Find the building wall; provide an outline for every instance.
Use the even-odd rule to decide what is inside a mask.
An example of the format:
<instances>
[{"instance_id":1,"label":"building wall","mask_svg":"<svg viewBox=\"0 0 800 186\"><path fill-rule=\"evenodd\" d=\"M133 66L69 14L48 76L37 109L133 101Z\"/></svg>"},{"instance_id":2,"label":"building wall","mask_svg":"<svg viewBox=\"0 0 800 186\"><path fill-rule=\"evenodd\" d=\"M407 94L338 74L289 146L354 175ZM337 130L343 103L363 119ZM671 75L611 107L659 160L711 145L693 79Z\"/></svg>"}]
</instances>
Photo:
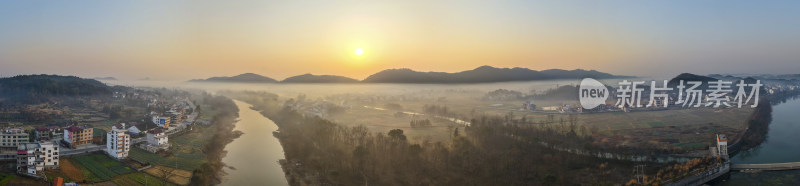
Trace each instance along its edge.
<instances>
[{"instance_id":1,"label":"building wall","mask_svg":"<svg viewBox=\"0 0 800 186\"><path fill-rule=\"evenodd\" d=\"M65 130L64 135L64 141L69 142L73 149L74 147L78 145L82 145L91 143L93 138L93 128L88 128L80 130L74 132L74 133L68 130Z\"/></svg>"},{"instance_id":2,"label":"building wall","mask_svg":"<svg viewBox=\"0 0 800 186\"><path fill-rule=\"evenodd\" d=\"M26 133L21 133L17 134L0 134L0 147L15 148L20 144L29 142L29 135Z\"/></svg>"},{"instance_id":3,"label":"building wall","mask_svg":"<svg viewBox=\"0 0 800 186\"><path fill-rule=\"evenodd\" d=\"M48 142L44 143L40 143L41 148L40 148L44 155L42 155L43 161L45 168L56 168L58 167L59 153L58 146L52 143Z\"/></svg>"},{"instance_id":4,"label":"building wall","mask_svg":"<svg viewBox=\"0 0 800 186\"><path fill-rule=\"evenodd\" d=\"M41 176L43 170L48 169L54 168L58 168L59 166L58 162L59 158L58 146L57 146L51 142L45 142L41 143L29 143L23 144L19 147L17 155L17 171L22 173L26 173L33 176Z\"/></svg>"},{"instance_id":5,"label":"building wall","mask_svg":"<svg viewBox=\"0 0 800 186\"><path fill-rule=\"evenodd\" d=\"M147 133L147 140L148 144L156 146L160 146L163 145L168 144L168 137L159 137L161 136L165 136L164 132L157 135L151 133Z\"/></svg>"},{"instance_id":6,"label":"building wall","mask_svg":"<svg viewBox=\"0 0 800 186\"><path fill-rule=\"evenodd\" d=\"M107 153L112 157L116 159L122 159L127 158L130 146L130 135L127 134L127 130L112 129L111 131L107 133Z\"/></svg>"}]
</instances>

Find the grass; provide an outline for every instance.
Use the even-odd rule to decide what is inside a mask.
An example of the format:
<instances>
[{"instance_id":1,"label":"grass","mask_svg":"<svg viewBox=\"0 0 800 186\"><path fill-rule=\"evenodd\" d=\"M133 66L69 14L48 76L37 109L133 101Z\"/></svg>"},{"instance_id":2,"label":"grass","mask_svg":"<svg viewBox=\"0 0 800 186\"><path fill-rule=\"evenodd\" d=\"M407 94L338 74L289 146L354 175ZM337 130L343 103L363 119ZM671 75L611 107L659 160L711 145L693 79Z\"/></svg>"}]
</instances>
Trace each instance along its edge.
<instances>
[{"instance_id":1,"label":"grass","mask_svg":"<svg viewBox=\"0 0 800 186\"><path fill-rule=\"evenodd\" d=\"M135 172L135 170L105 155L99 154L95 154L86 156L81 156L71 159L75 162L81 165L93 175L96 179L91 180L93 181L102 181L110 179L118 175L128 173ZM92 179L91 175L89 178Z\"/></svg>"},{"instance_id":2,"label":"grass","mask_svg":"<svg viewBox=\"0 0 800 186\"><path fill-rule=\"evenodd\" d=\"M116 177L111 181L118 185L133 186L139 185L158 186L170 186L175 184L167 182L166 183L161 179L145 173L139 172L127 174Z\"/></svg>"},{"instance_id":3,"label":"grass","mask_svg":"<svg viewBox=\"0 0 800 186\"><path fill-rule=\"evenodd\" d=\"M648 125L652 127L663 127L664 125L664 123L662 122L647 122Z\"/></svg>"},{"instance_id":4,"label":"grass","mask_svg":"<svg viewBox=\"0 0 800 186\"><path fill-rule=\"evenodd\" d=\"M700 150L706 147L706 144L697 142L692 142L694 143L678 143L674 145L677 146L686 150Z\"/></svg>"},{"instance_id":5,"label":"grass","mask_svg":"<svg viewBox=\"0 0 800 186\"><path fill-rule=\"evenodd\" d=\"M90 172L89 170L73 159L63 159L63 160L68 163L62 163L61 168L66 171L64 173L68 175L72 180L81 181L87 181L96 182L103 181L95 175ZM65 165L63 164L68 164L75 168L78 171L72 170L66 170L64 169Z\"/></svg>"},{"instance_id":6,"label":"grass","mask_svg":"<svg viewBox=\"0 0 800 186\"><path fill-rule=\"evenodd\" d=\"M63 171L53 170L45 170L44 174L46 175L47 179L48 182L52 182L56 177L60 177L64 179L64 182L76 182L81 181L83 180L74 181L65 173Z\"/></svg>"},{"instance_id":7,"label":"grass","mask_svg":"<svg viewBox=\"0 0 800 186\"><path fill-rule=\"evenodd\" d=\"M5 185L11 181L12 180L16 178L16 175L12 174L10 174L0 173L0 185Z\"/></svg>"},{"instance_id":8,"label":"grass","mask_svg":"<svg viewBox=\"0 0 800 186\"><path fill-rule=\"evenodd\" d=\"M355 126L362 125L367 127L370 131L387 133L393 129L402 129L407 137L413 141L418 141L421 139L427 138L433 141L448 141L450 132L446 126L453 123L453 122L441 119L430 118L425 116L417 116L413 118L409 115L404 115L401 117L396 117L394 114L398 111L386 110L379 110L357 106L341 114L331 117L332 120L344 126ZM432 123L433 127L422 127L412 128L410 125L410 121L414 119L429 119Z\"/></svg>"}]
</instances>

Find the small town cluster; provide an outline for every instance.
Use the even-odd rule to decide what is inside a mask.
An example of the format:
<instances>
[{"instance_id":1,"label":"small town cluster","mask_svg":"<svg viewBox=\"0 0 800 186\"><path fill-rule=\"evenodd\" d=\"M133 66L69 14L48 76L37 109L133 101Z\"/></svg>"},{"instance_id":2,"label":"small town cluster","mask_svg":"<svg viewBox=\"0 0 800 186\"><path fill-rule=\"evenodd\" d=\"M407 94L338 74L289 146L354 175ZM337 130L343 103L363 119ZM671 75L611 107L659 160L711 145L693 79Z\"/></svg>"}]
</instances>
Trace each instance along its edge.
<instances>
[{"instance_id":1,"label":"small town cluster","mask_svg":"<svg viewBox=\"0 0 800 186\"><path fill-rule=\"evenodd\" d=\"M150 111L148 119L152 117L152 121L142 120L116 123L106 130L96 128L91 125L72 122L67 126L44 126L32 128L27 130L20 126L11 126L4 128L0 134L0 159L16 159L16 170L19 175L38 178L44 177L44 170L59 168L59 157L85 154L99 152L103 152L117 161L128 158L128 154L131 148L140 148L153 154L170 148L169 135L180 132L195 123L208 123L208 121L195 121L198 115L197 108L187 97L173 97L168 99L160 98L156 95L139 95L139 93L125 94L116 92L113 97L120 98L127 96L136 96L147 101L147 107Z\"/></svg>"}]
</instances>

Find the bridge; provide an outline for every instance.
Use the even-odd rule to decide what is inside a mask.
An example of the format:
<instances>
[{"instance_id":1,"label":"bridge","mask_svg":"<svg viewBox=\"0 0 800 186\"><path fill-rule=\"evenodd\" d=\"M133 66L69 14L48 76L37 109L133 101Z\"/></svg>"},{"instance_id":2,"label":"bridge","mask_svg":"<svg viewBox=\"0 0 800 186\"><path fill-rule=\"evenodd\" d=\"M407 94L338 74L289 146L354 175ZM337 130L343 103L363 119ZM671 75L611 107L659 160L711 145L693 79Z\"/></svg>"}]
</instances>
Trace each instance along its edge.
<instances>
[{"instance_id":1,"label":"bridge","mask_svg":"<svg viewBox=\"0 0 800 186\"><path fill-rule=\"evenodd\" d=\"M730 162L728 157L731 146L727 145L727 138L722 134L717 134L717 146L710 148L712 156L725 158L725 162L713 168L700 172L694 172L692 176L686 177L679 180L670 180L664 185L677 186L690 185L695 186L702 185L723 175L731 171L750 172L775 171L790 170L800 169L800 162L773 163L759 164L734 164ZM739 143L732 144L733 147L739 144Z\"/></svg>"},{"instance_id":2,"label":"bridge","mask_svg":"<svg viewBox=\"0 0 800 186\"><path fill-rule=\"evenodd\" d=\"M789 162L785 163L780 163L758 164L732 164L731 166L731 170L745 172L751 172L772 171L789 170L800 169L800 162Z\"/></svg>"}]
</instances>

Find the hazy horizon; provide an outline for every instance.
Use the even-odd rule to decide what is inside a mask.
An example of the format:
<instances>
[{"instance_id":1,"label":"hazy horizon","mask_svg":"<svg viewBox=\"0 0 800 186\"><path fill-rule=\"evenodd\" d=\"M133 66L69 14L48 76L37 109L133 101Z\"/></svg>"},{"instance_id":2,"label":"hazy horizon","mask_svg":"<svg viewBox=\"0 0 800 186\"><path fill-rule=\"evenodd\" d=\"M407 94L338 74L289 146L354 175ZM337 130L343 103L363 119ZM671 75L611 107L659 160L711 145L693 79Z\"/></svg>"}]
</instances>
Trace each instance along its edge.
<instances>
[{"instance_id":1,"label":"hazy horizon","mask_svg":"<svg viewBox=\"0 0 800 186\"><path fill-rule=\"evenodd\" d=\"M458 72L486 65L502 68L522 67L534 70L559 69L576 69L595 70L617 75L650 76L667 76L683 72L702 74L721 73L788 74L800 69L800 36L800 26L795 18L800 17L800 1L751 2L747 1L685 1L651 2L612 1L556 2L505 1L369 2L353 1L319 2L249 1L237 3L209 1L148 1L126 2L70 1L65 2L3 1L0 5L0 54L0 76L24 74L58 74L85 77L112 77L128 80L145 78L175 81L250 73L255 73L277 79L308 73L319 75L339 75L360 80L383 69L408 68L418 71Z\"/></svg>"}]
</instances>

